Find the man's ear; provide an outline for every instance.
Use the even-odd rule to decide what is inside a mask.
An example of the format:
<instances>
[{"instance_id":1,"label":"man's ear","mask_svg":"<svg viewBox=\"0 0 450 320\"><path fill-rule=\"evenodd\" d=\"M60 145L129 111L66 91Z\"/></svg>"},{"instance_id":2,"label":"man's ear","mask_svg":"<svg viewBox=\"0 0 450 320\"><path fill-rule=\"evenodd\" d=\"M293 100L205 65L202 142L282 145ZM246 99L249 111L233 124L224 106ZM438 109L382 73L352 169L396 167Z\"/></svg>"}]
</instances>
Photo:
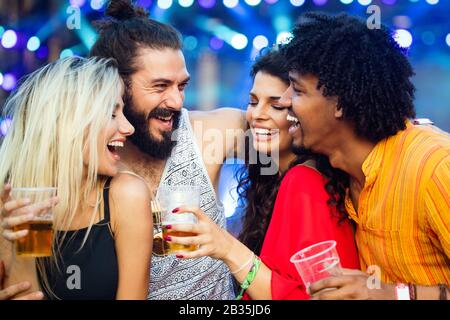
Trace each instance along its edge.
<instances>
[{"instance_id":1,"label":"man's ear","mask_svg":"<svg viewBox=\"0 0 450 320\"><path fill-rule=\"evenodd\" d=\"M335 109L334 116L339 119L341 119L343 116L343 111L342 107L339 107L336 103Z\"/></svg>"},{"instance_id":2,"label":"man's ear","mask_svg":"<svg viewBox=\"0 0 450 320\"><path fill-rule=\"evenodd\" d=\"M343 110L341 106L339 106L339 102L337 97L333 97L332 100L334 104L334 114L335 118L341 119L343 116Z\"/></svg>"}]
</instances>

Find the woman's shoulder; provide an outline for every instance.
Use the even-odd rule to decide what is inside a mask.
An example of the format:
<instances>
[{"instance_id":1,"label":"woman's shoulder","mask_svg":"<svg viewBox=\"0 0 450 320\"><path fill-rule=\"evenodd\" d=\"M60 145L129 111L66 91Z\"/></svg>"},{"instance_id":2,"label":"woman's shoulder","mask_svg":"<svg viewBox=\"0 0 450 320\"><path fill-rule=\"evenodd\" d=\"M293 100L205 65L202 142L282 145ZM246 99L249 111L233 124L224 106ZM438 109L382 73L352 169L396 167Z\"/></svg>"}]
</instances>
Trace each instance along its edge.
<instances>
[{"instance_id":1,"label":"woman's shoulder","mask_svg":"<svg viewBox=\"0 0 450 320\"><path fill-rule=\"evenodd\" d=\"M125 202L125 203L139 200L146 201L150 201L151 197L149 188L145 180L141 177L137 175L126 172L120 172L112 178L110 187L110 191L112 196L116 201Z\"/></svg>"},{"instance_id":2,"label":"woman's shoulder","mask_svg":"<svg viewBox=\"0 0 450 320\"><path fill-rule=\"evenodd\" d=\"M282 182L288 183L298 183L305 186L305 183L318 183L323 184L325 180L324 176L315 168L308 164L299 164L289 169L285 175Z\"/></svg>"},{"instance_id":3,"label":"woman's shoulder","mask_svg":"<svg viewBox=\"0 0 450 320\"><path fill-rule=\"evenodd\" d=\"M149 189L144 179L137 176L124 173L118 173L112 180L110 186L110 193L109 197L110 201L111 217L114 232L116 232L124 226L125 226L134 230L146 230L151 229L152 217L150 207L151 197ZM128 218L133 215L133 219Z\"/></svg>"}]
</instances>

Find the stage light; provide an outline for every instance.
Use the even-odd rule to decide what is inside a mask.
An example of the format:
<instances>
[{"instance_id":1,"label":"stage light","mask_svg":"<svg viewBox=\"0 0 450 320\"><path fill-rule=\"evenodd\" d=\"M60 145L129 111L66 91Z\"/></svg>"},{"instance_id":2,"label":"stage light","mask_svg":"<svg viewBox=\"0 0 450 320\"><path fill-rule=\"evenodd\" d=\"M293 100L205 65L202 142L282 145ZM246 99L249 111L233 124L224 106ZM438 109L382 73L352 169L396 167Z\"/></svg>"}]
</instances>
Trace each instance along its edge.
<instances>
[{"instance_id":1,"label":"stage light","mask_svg":"<svg viewBox=\"0 0 450 320\"><path fill-rule=\"evenodd\" d=\"M136 3L136 5L141 7L144 8L149 8L151 6L152 2L152 0L138 0ZM106 1L108 0L104 0Z\"/></svg>"},{"instance_id":2,"label":"stage light","mask_svg":"<svg viewBox=\"0 0 450 320\"><path fill-rule=\"evenodd\" d=\"M42 46L37 50L36 55L36 57L40 59L42 59L42 60L47 58L49 52L48 47L44 46Z\"/></svg>"},{"instance_id":3,"label":"stage light","mask_svg":"<svg viewBox=\"0 0 450 320\"><path fill-rule=\"evenodd\" d=\"M64 59L64 58L73 56L74 54L72 50L70 49L65 49L61 51L60 55L60 59Z\"/></svg>"},{"instance_id":4,"label":"stage light","mask_svg":"<svg viewBox=\"0 0 450 320\"><path fill-rule=\"evenodd\" d=\"M346 4L350 4L354 1L352 0L339 0L342 2L340 3Z\"/></svg>"},{"instance_id":5,"label":"stage light","mask_svg":"<svg viewBox=\"0 0 450 320\"><path fill-rule=\"evenodd\" d=\"M273 4L279 1L277 0L265 0L265 2L269 4Z\"/></svg>"},{"instance_id":6,"label":"stage light","mask_svg":"<svg viewBox=\"0 0 450 320\"><path fill-rule=\"evenodd\" d=\"M27 48L28 50L33 52L39 49L40 45L40 39L38 37L34 36L30 38L27 43Z\"/></svg>"},{"instance_id":7,"label":"stage light","mask_svg":"<svg viewBox=\"0 0 450 320\"><path fill-rule=\"evenodd\" d=\"M6 118L2 120L0 124L0 134L4 136L6 136L7 133L12 123L12 120L8 118Z\"/></svg>"},{"instance_id":8,"label":"stage light","mask_svg":"<svg viewBox=\"0 0 450 320\"><path fill-rule=\"evenodd\" d=\"M3 81L3 75L0 71L0 87L2 85Z\"/></svg>"},{"instance_id":9,"label":"stage light","mask_svg":"<svg viewBox=\"0 0 450 320\"><path fill-rule=\"evenodd\" d=\"M269 45L269 41L268 40L265 36L261 35L259 35L255 37L253 41L253 46L257 49L259 50L263 48L268 46Z\"/></svg>"},{"instance_id":10,"label":"stage light","mask_svg":"<svg viewBox=\"0 0 450 320\"><path fill-rule=\"evenodd\" d=\"M179 0L178 2L180 6L187 8L188 7L192 6L192 5L194 2L194 0Z\"/></svg>"},{"instance_id":11,"label":"stage light","mask_svg":"<svg viewBox=\"0 0 450 320\"><path fill-rule=\"evenodd\" d=\"M290 3L294 6L302 6L305 2L305 0L290 0Z\"/></svg>"},{"instance_id":12,"label":"stage light","mask_svg":"<svg viewBox=\"0 0 450 320\"><path fill-rule=\"evenodd\" d=\"M104 5L105 4L105 0L91 0L90 3L91 8L96 11L101 10L101 9Z\"/></svg>"},{"instance_id":13,"label":"stage light","mask_svg":"<svg viewBox=\"0 0 450 320\"><path fill-rule=\"evenodd\" d=\"M244 49L247 45L248 44L248 40L246 36L242 34L237 34L233 36L231 40L231 44L235 49L240 50Z\"/></svg>"},{"instance_id":14,"label":"stage light","mask_svg":"<svg viewBox=\"0 0 450 320\"><path fill-rule=\"evenodd\" d=\"M172 6L173 2L172 0L158 0L157 5L159 8L164 9L168 9Z\"/></svg>"},{"instance_id":15,"label":"stage light","mask_svg":"<svg viewBox=\"0 0 450 320\"><path fill-rule=\"evenodd\" d=\"M184 46L185 49L191 51L195 49L197 47L198 43L197 38L193 36L187 36L184 40L183 42Z\"/></svg>"},{"instance_id":16,"label":"stage light","mask_svg":"<svg viewBox=\"0 0 450 320\"><path fill-rule=\"evenodd\" d=\"M293 35L289 32L280 32L277 37L276 39L276 43L279 44L283 44L288 43Z\"/></svg>"},{"instance_id":17,"label":"stage light","mask_svg":"<svg viewBox=\"0 0 450 320\"><path fill-rule=\"evenodd\" d=\"M448 35L447 33L446 39L446 43L450 48L450 32Z\"/></svg>"},{"instance_id":18,"label":"stage light","mask_svg":"<svg viewBox=\"0 0 450 320\"><path fill-rule=\"evenodd\" d=\"M313 0L314 4L317 6L322 6L326 4L328 0Z\"/></svg>"},{"instance_id":19,"label":"stage light","mask_svg":"<svg viewBox=\"0 0 450 320\"><path fill-rule=\"evenodd\" d=\"M408 29L410 28L412 24L411 20L408 16L402 15L398 15L400 16L396 16L393 18L393 22L396 28L399 29Z\"/></svg>"},{"instance_id":20,"label":"stage light","mask_svg":"<svg viewBox=\"0 0 450 320\"><path fill-rule=\"evenodd\" d=\"M78 7L80 8L85 5L86 0L70 0L70 2L71 6Z\"/></svg>"},{"instance_id":21,"label":"stage light","mask_svg":"<svg viewBox=\"0 0 450 320\"><path fill-rule=\"evenodd\" d=\"M364 5L362 6L366 6L370 4L371 4L372 0L358 0L359 4Z\"/></svg>"},{"instance_id":22,"label":"stage light","mask_svg":"<svg viewBox=\"0 0 450 320\"><path fill-rule=\"evenodd\" d=\"M413 41L413 38L410 32L404 29L399 29L394 32L394 40L398 43L400 47L406 48L410 47Z\"/></svg>"},{"instance_id":23,"label":"stage light","mask_svg":"<svg viewBox=\"0 0 450 320\"><path fill-rule=\"evenodd\" d=\"M260 4L261 2L261 0L245 0L246 3L251 6L256 6Z\"/></svg>"},{"instance_id":24,"label":"stage light","mask_svg":"<svg viewBox=\"0 0 450 320\"><path fill-rule=\"evenodd\" d=\"M427 45L433 45L435 42L435 36L433 32L429 31L426 31L422 33L422 41Z\"/></svg>"},{"instance_id":25,"label":"stage light","mask_svg":"<svg viewBox=\"0 0 450 320\"><path fill-rule=\"evenodd\" d=\"M17 81L16 77L12 74L11 74L8 73L3 76L3 81L2 86L4 90L9 91L13 90L16 86Z\"/></svg>"},{"instance_id":26,"label":"stage light","mask_svg":"<svg viewBox=\"0 0 450 320\"><path fill-rule=\"evenodd\" d=\"M3 35L1 41L2 44L4 48L12 48L16 45L17 41L17 35L15 31L11 30L6 30Z\"/></svg>"},{"instance_id":27,"label":"stage light","mask_svg":"<svg viewBox=\"0 0 450 320\"><path fill-rule=\"evenodd\" d=\"M2 37L5 31L4 27L2 26L0 26L0 39Z\"/></svg>"},{"instance_id":28,"label":"stage light","mask_svg":"<svg viewBox=\"0 0 450 320\"><path fill-rule=\"evenodd\" d=\"M273 25L277 33L287 30L290 30L291 28L291 21L289 17L281 15L279 15L275 17L273 21Z\"/></svg>"},{"instance_id":29,"label":"stage light","mask_svg":"<svg viewBox=\"0 0 450 320\"><path fill-rule=\"evenodd\" d=\"M427 3L431 5L435 5L439 3L439 0L426 0Z\"/></svg>"},{"instance_id":30,"label":"stage light","mask_svg":"<svg viewBox=\"0 0 450 320\"><path fill-rule=\"evenodd\" d=\"M223 46L224 45L224 41L223 40L215 36L211 38L209 43L211 48L214 50L220 50Z\"/></svg>"},{"instance_id":31,"label":"stage light","mask_svg":"<svg viewBox=\"0 0 450 320\"><path fill-rule=\"evenodd\" d=\"M214 7L216 3L216 0L199 0L198 2L200 6L204 8L209 9Z\"/></svg>"},{"instance_id":32,"label":"stage light","mask_svg":"<svg viewBox=\"0 0 450 320\"><path fill-rule=\"evenodd\" d=\"M236 7L239 3L239 0L223 0L223 2L224 6L228 8L232 8Z\"/></svg>"}]
</instances>

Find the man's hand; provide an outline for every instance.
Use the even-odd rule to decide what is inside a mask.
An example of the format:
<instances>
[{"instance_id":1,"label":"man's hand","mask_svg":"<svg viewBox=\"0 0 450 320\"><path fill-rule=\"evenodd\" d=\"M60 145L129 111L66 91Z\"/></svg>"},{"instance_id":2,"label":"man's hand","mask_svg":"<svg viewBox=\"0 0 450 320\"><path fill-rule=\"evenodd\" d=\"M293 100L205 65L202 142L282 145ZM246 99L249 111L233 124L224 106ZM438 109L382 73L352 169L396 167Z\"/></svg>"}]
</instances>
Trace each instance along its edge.
<instances>
[{"instance_id":1,"label":"man's hand","mask_svg":"<svg viewBox=\"0 0 450 320\"><path fill-rule=\"evenodd\" d=\"M368 279L370 275L358 270L342 269L342 275L338 276L334 276L320 280L311 285L309 289L312 300L395 300L394 286L392 285L385 284L380 281L380 288L369 288Z\"/></svg>"}]
</instances>

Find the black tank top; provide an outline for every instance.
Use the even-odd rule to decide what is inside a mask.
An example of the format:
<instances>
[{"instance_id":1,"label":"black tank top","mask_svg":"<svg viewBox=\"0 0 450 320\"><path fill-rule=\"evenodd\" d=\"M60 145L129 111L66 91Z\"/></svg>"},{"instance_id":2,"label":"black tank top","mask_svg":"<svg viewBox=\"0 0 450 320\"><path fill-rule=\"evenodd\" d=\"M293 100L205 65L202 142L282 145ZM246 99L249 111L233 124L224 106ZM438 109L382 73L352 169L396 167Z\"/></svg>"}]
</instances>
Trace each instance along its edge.
<instances>
[{"instance_id":1,"label":"black tank top","mask_svg":"<svg viewBox=\"0 0 450 320\"><path fill-rule=\"evenodd\" d=\"M49 292L43 284L42 278L38 271L38 278L41 288L48 299L52 299L73 300L77 299L88 300L115 300L118 286L118 265L114 239L110 227L109 186L112 178L108 178L103 191L104 207L104 219L93 225L85 244L80 251L81 245L88 229L86 228L74 231L68 231L63 242L59 241L61 247L58 262L59 272L53 262L51 266L48 258L40 258L44 265L49 285L56 297ZM56 235L60 240L65 232L59 231Z\"/></svg>"}]
</instances>

